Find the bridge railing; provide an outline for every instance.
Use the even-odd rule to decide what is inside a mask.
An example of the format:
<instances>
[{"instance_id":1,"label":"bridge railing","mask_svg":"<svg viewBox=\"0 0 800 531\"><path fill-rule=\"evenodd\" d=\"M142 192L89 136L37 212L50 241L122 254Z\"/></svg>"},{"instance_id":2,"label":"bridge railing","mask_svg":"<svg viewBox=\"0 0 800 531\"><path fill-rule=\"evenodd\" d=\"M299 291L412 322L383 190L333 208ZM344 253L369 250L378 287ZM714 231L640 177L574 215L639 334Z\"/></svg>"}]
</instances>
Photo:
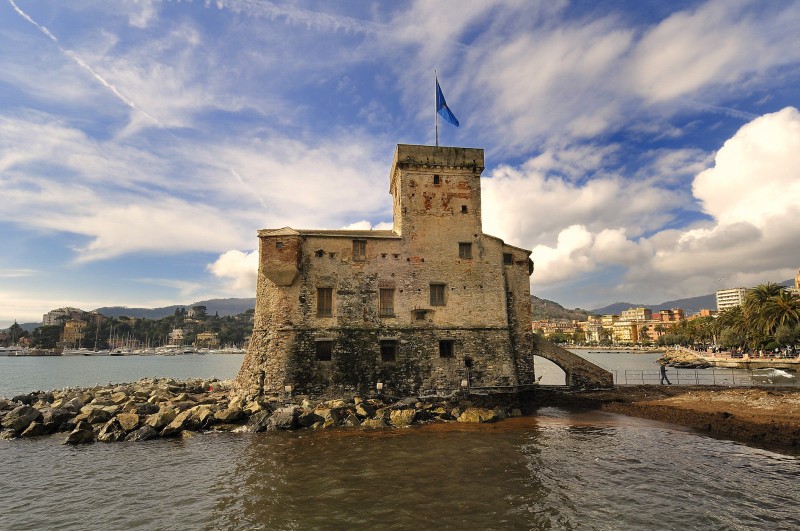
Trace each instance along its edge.
<instances>
[{"instance_id":1,"label":"bridge railing","mask_svg":"<svg viewBox=\"0 0 800 531\"><path fill-rule=\"evenodd\" d=\"M783 375L772 373L767 373L762 370L734 369L723 368L711 368L707 369L667 369L667 378L672 385L704 385L737 386L800 386L800 382L796 374ZM627 369L610 371L614 376L614 385L656 385L660 383L660 371Z\"/></svg>"}]
</instances>

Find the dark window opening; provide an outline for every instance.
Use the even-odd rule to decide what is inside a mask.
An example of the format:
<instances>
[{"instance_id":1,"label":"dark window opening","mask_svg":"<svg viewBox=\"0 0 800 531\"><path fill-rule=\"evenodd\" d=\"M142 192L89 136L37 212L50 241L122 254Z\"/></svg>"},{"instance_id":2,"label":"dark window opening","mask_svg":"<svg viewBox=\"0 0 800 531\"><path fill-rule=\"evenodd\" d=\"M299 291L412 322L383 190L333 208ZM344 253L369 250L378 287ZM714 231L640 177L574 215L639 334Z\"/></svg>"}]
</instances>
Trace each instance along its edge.
<instances>
[{"instance_id":1,"label":"dark window opening","mask_svg":"<svg viewBox=\"0 0 800 531\"><path fill-rule=\"evenodd\" d=\"M284 245L283 242L276 242L276 249L279 250L283 249Z\"/></svg>"},{"instance_id":2,"label":"dark window opening","mask_svg":"<svg viewBox=\"0 0 800 531\"><path fill-rule=\"evenodd\" d=\"M318 341L315 343L316 351L316 357L317 361L331 361L332 357L332 353L333 341Z\"/></svg>"},{"instance_id":3,"label":"dark window opening","mask_svg":"<svg viewBox=\"0 0 800 531\"><path fill-rule=\"evenodd\" d=\"M472 259L472 243L459 243L459 259Z\"/></svg>"},{"instance_id":4,"label":"dark window opening","mask_svg":"<svg viewBox=\"0 0 800 531\"><path fill-rule=\"evenodd\" d=\"M417 320L424 320L425 318L426 312L422 310L418 310L414 312L415 318Z\"/></svg>"},{"instance_id":5,"label":"dark window opening","mask_svg":"<svg viewBox=\"0 0 800 531\"><path fill-rule=\"evenodd\" d=\"M315 251L315 256L318 257L323 257L325 253L322 249Z\"/></svg>"},{"instance_id":6,"label":"dark window opening","mask_svg":"<svg viewBox=\"0 0 800 531\"><path fill-rule=\"evenodd\" d=\"M379 291L379 315L382 317L394 317L394 288L381 288Z\"/></svg>"},{"instance_id":7,"label":"dark window opening","mask_svg":"<svg viewBox=\"0 0 800 531\"><path fill-rule=\"evenodd\" d=\"M353 260L358 261L362 261L366 260L366 240L353 240Z\"/></svg>"},{"instance_id":8,"label":"dark window opening","mask_svg":"<svg viewBox=\"0 0 800 531\"><path fill-rule=\"evenodd\" d=\"M438 175L433 175L433 184L435 185L439 185L440 183L440 176Z\"/></svg>"},{"instance_id":9,"label":"dark window opening","mask_svg":"<svg viewBox=\"0 0 800 531\"><path fill-rule=\"evenodd\" d=\"M461 207L461 211L462 213L466 213L468 212L468 208L467 205L462 205Z\"/></svg>"},{"instance_id":10,"label":"dark window opening","mask_svg":"<svg viewBox=\"0 0 800 531\"><path fill-rule=\"evenodd\" d=\"M454 354L454 346L455 340L439 340L439 353L440 357L445 358L452 358Z\"/></svg>"},{"instance_id":11,"label":"dark window opening","mask_svg":"<svg viewBox=\"0 0 800 531\"><path fill-rule=\"evenodd\" d=\"M393 258L398 259L399 259L400 255L398 254L393 254Z\"/></svg>"},{"instance_id":12,"label":"dark window opening","mask_svg":"<svg viewBox=\"0 0 800 531\"><path fill-rule=\"evenodd\" d=\"M397 340L380 340L381 360L384 362L394 362L397 358L398 344Z\"/></svg>"},{"instance_id":13,"label":"dark window opening","mask_svg":"<svg viewBox=\"0 0 800 531\"><path fill-rule=\"evenodd\" d=\"M430 284L430 306L445 306L445 284Z\"/></svg>"},{"instance_id":14,"label":"dark window opening","mask_svg":"<svg viewBox=\"0 0 800 531\"><path fill-rule=\"evenodd\" d=\"M317 317L332 317L332 288L317 288Z\"/></svg>"},{"instance_id":15,"label":"dark window opening","mask_svg":"<svg viewBox=\"0 0 800 531\"><path fill-rule=\"evenodd\" d=\"M464 360L464 364L466 368L472 368L473 366L473 361L471 358L467 357Z\"/></svg>"},{"instance_id":16,"label":"dark window opening","mask_svg":"<svg viewBox=\"0 0 800 531\"><path fill-rule=\"evenodd\" d=\"M512 265L513 263L513 254L509 253L503 253L503 261L504 265Z\"/></svg>"}]
</instances>

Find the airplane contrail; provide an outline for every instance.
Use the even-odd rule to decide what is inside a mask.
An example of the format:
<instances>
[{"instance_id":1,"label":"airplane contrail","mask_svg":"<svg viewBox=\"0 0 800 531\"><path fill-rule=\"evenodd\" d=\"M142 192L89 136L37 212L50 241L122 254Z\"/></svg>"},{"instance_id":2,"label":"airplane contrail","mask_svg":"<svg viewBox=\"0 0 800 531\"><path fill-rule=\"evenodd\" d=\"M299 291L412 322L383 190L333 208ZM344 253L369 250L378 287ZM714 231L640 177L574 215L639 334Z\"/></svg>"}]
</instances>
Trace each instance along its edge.
<instances>
[{"instance_id":1,"label":"airplane contrail","mask_svg":"<svg viewBox=\"0 0 800 531\"><path fill-rule=\"evenodd\" d=\"M37 29L55 43L58 49L82 68L88 72L99 82L108 89L122 102L127 106L141 113L148 118L161 127L162 126L157 119L139 107L129 98L124 95L113 85L92 69L89 65L73 52L62 47L58 39L47 28L33 20L29 15L19 8L13 0L8 0L13 9L22 17L37 28Z\"/></svg>"},{"instance_id":2,"label":"airplane contrail","mask_svg":"<svg viewBox=\"0 0 800 531\"><path fill-rule=\"evenodd\" d=\"M255 190L246 182L244 180L238 172L236 172L233 168L229 168L230 173L237 178L239 182L257 198L262 206L266 209L268 209L267 205L262 198L259 193Z\"/></svg>"}]
</instances>

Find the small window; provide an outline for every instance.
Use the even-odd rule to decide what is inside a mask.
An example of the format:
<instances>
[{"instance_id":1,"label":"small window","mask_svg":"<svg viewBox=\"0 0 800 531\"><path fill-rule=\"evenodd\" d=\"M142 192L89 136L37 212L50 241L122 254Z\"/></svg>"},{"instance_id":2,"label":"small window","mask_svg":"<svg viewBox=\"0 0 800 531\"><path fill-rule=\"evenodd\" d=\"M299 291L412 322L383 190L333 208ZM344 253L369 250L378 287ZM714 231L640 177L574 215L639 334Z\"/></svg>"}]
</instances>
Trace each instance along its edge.
<instances>
[{"instance_id":1,"label":"small window","mask_svg":"<svg viewBox=\"0 0 800 531\"><path fill-rule=\"evenodd\" d=\"M332 288L317 288L317 317L332 317Z\"/></svg>"},{"instance_id":2,"label":"small window","mask_svg":"<svg viewBox=\"0 0 800 531\"><path fill-rule=\"evenodd\" d=\"M332 355L332 351L333 341L318 341L315 343L316 351L316 357L317 361L331 361Z\"/></svg>"},{"instance_id":3,"label":"small window","mask_svg":"<svg viewBox=\"0 0 800 531\"><path fill-rule=\"evenodd\" d=\"M454 346L455 340L439 340L439 351L440 357L445 358L452 358L454 354Z\"/></svg>"},{"instance_id":4,"label":"small window","mask_svg":"<svg viewBox=\"0 0 800 531\"><path fill-rule=\"evenodd\" d=\"M276 249L279 250L283 249L284 245L283 242L276 242Z\"/></svg>"},{"instance_id":5,"label":"small window","mask_svg":"<svg viewBox=\"0 0 800 531\"><path fill-rule=\"evenodd\" d=\"M433 175L433 184L435 185L439 185L440 183L440 176L438 175Z\"/></svg>"},{"instance_id":6,"label":"small window","mask_svg":"<svg viewBox=\"0 0 800 531\"><path fill-rule=\"evenodd\" d=\"M320 249L320 250L315 251L315 256L319 258L323 257L325 253L324 250Z\"/></svg>"},{"instance_id":7,"label":"small window","mask_svg":"<svg viewBox=\"0 0 800 531\"><path fill-rule=\"evenodd\" d=\"M513 263L513 254L509 253L503 253L503 261L504 265L512 265Z\"/></svg>"},{"instance_id":8,"label":"small window","mask_svg":"<svg viewBox=\"0 0 800 531\"><path fill-rule=\"evenodd\" d=\"M415 309L414 314L416 320L425 320L426 311L422 310L416 310Z\"/></svg>"},{"instance_id":9,"label":"small window","mask_svg":"<svg viewBox=\"0 0 800 531\"><path fill-rule=\"evenodd\" d=\"M394 362L397 358L398 344L398 340L381 340L380 344L381 354L381 360L384 362Z\"/></svg>"},{"instance_id":10,"label":"small window","mask_svg":"<svg viewBox=\"0 0 800 531\"><path fill-rule=\"evenodd\" d=\"M366 261L366 240L353 240L353 261Z\"/></svg>"},{"instance_id":11,"label":"small window","mask_svg":"<svg viewBox=\"0 0 800 531\"><path fill-rule=\"evenodd\" d=\"M430 284L430 306L445 306L445 284Z\"/></svg>"},{"instance_id":12,"label":"small window","mask_svg":"<svg viewBox=\"0 0 800 531\"><path fill-rule=\"evenodd\" d=\"M394 317L394 288L379 288L379 313L380 317Z\"/></svg>"},{"instance_id":13,"label":"small window","mask_svg":"<svg viewBox=\"0 0 800 531\"><path fill-rule=\"evenodd\" d=\"M468 206L466 205L462 205L461 208L461 212L463 213L467 213L468 211Z\"/></svg>"},{"instance_id":14,"label":"small window","mask_svg":"<svg viewBox=\"0 0 800 531\"><path fill-rule=\"evenodd\" d=\"M472 243L459 243L459 259L472 259Z\"/></svg>"}]
</instances>

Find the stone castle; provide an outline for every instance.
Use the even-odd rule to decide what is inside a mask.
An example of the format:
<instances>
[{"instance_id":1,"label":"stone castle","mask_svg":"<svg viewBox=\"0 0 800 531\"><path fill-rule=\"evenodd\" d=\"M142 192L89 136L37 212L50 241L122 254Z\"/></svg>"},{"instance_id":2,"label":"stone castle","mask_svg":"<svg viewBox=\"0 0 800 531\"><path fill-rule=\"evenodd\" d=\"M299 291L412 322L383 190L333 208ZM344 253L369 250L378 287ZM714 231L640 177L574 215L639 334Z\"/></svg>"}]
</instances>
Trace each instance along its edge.
<instances>
[{"instance_id":1,"label":"stone castle","mask_svg":"<svg viewBox=\"0 0 800 531\"><path fill-rule=\"evenodd\" d=\"M319 396L379 392L398 396L450 392L464 388L515 391L535 383L529 278L533 270L530 252L482 232L480 177L485 165L483 149L402 145L397 146L390 174L390 192L393 197L393 229L386 231L268 229L259 231L260 249L255 323L250 345L237 379L238 391L246 396L273 396L291 393Z\"/></svg>"}]
</instances>

